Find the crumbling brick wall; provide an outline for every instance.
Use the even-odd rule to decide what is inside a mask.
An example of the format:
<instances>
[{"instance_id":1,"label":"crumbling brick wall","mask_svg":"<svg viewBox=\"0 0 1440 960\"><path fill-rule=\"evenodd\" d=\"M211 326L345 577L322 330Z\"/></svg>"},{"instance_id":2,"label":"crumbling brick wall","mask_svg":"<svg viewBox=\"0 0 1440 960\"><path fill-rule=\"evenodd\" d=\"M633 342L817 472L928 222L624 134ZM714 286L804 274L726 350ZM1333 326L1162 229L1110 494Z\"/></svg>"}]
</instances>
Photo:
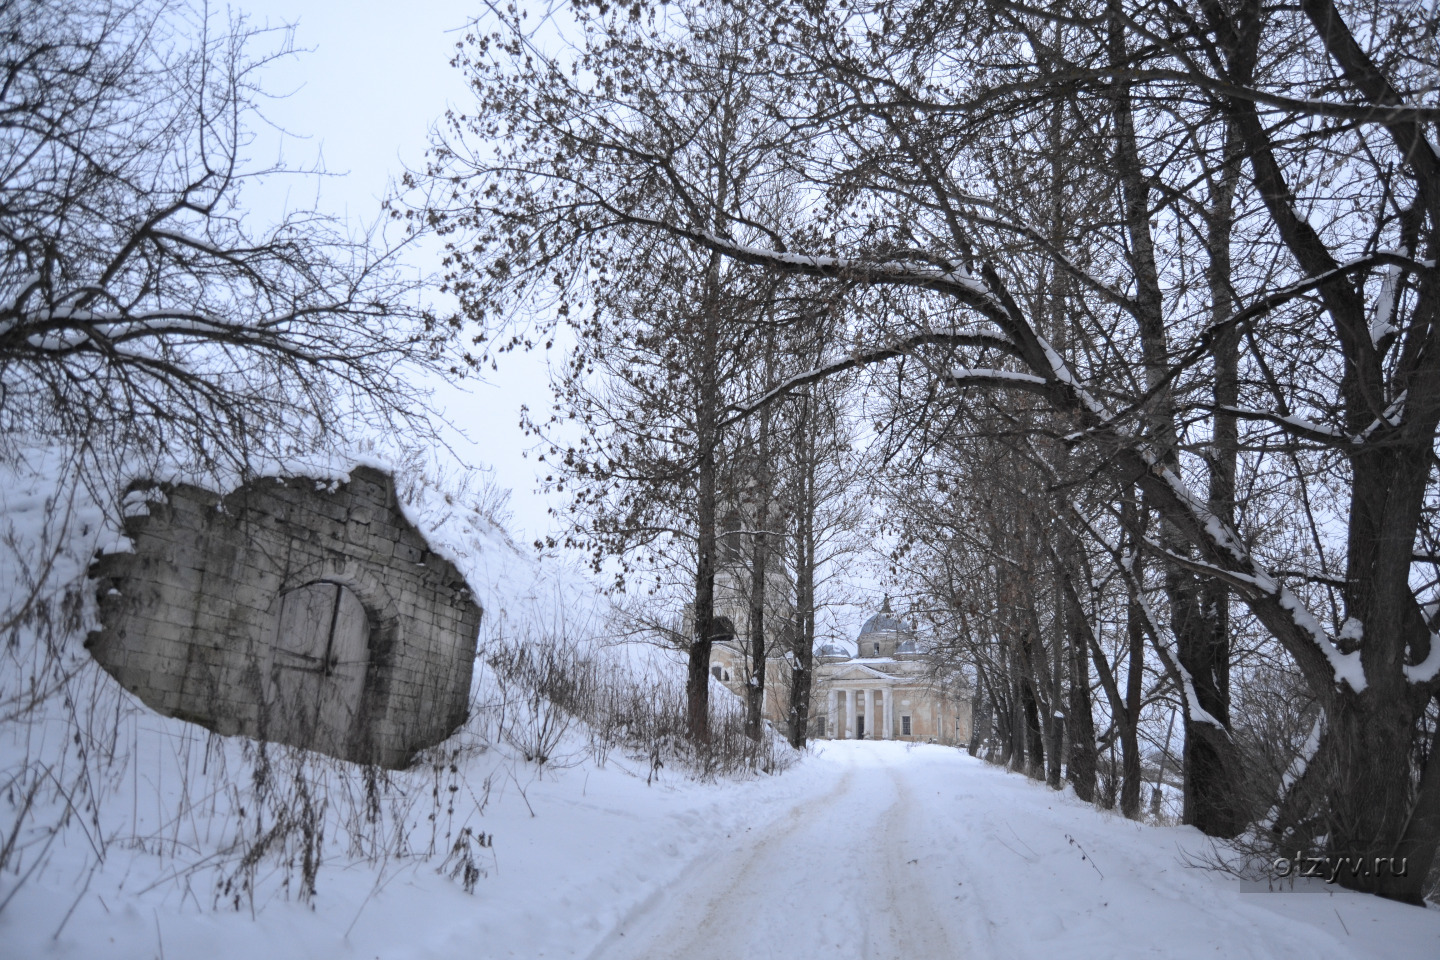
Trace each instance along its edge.
<instances>
[{"instance_id":1,"label":"crumbling brick wall","mask_svg":"<svg viewBox=\"0 0 1440 960\"><path fill-rule=\"evenodd\" d=\"M90 570L99 592L101 628L85 644L104 669L153 709L215 730L301 746L345 759L399 768L418 750L445 739L465 720L481 610L455 565L437 555L397 508L393 480L379 470L358 466L344 484L301 478L260 478L224 496L186 484L133 484L124 526L135 552L104 554Z\"/></svg>"}]
</instances>

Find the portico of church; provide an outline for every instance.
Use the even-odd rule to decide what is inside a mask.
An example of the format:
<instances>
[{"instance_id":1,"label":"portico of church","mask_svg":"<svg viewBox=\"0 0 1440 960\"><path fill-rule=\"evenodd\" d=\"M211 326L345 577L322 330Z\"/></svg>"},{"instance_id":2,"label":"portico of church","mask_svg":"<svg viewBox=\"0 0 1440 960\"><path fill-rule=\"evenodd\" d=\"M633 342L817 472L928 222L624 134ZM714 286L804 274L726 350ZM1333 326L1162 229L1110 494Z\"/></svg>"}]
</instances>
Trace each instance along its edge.
<instances>
[{"instance_id":1,"label":"portico of church","mask_svg":"<svg viewBox=\"0 0 1440 960\"><path fill-rule=\"evenodd\" d=\"M829 690L826 716L835 718L837 738L845 739L895 739L894 698L889 686L877 688L831 686Z\"/></svg>"},{"instance_id":2,"label":"portico of church","mask_svg":"<svg viewBox=\"0 0 1440 960\"><path fill-rule=\"evenodd\" d=\"M888 598L880 612L868 619L854 642L854 652L831 640L816 649L806 736L812 739L875 739L964 744L971 736L970 691L959 678L938 675L917 641L912 627L891 613ZM788 687L791 675L791 663L780 655L767 658L763 715L778 726L789 722ZM710 666L714 677L742 698L748 679L748 665L742 645L732 639L715 643ZM734 616L744 612L735 607Z\"/></svg>"}]
</instances>

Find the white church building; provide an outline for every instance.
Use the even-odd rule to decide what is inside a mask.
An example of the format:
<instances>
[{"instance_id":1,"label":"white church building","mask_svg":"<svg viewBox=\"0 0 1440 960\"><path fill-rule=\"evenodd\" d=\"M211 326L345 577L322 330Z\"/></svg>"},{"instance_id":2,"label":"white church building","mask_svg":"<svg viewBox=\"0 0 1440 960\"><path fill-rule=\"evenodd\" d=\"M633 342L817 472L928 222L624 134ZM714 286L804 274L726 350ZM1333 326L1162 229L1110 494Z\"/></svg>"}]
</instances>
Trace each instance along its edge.
<instances>
[{"instance_id":1,"label":"white church building","mask_svg":"<svg viewBox=\"0 0 1440 960\"><path fill-rule=\"evenodd\" d=\"M971 734L971 708L970 691L955 683L936 678L930 662L917 643L913 628L894 615L887 598L881 610L866 621L856 638L857 652L853 657L837 643L828 643L816 651L810 732L817 739L887 739L967 744Z\"/></svg>"},{"instance_id":2,"label":"white church building","mask_svg":"<svg viewBox=\"0 0 1440 960\"><path fill-rule=\"evenodd\" d=\"M836 641L825 642L815 652L808 732L811 739L884 739L966 745L971 737L971 691L961 683L940 678L918 643L913 628L893 614L887 597L880 611L869 618L858 633L854 655ZM782 730L787 725L790 667L779 646L767 661L764 716ZM719 641L712 650L711 669L715 677L742 698L748 674L740 639ZM738 620L743 614L737 609L724 608Z\"/></svg>"}]
</instances>

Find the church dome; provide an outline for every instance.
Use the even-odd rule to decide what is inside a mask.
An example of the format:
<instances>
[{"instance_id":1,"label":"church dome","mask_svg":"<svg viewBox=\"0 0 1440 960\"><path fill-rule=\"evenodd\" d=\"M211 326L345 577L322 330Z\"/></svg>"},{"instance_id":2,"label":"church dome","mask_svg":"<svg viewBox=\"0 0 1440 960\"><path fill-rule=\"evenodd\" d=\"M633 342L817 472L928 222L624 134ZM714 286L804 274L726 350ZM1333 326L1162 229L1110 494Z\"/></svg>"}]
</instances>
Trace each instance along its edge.
<instances>
[{"instance_id":1,"label":"church dome","mask_svg":"<svg viewBox=\"0 0 1440 960\"><path fill-rule=\"evenodd\" d=\"M887 595L880 611L868 619L862 627L859 636L864 637L869 634L876 633L886 633L913 634L913 628L893 615Z\"/></svg>"},{"instance_id":2,"label":"church dome","mask_svg":"<svg viewBox=\"0 0 1440 960\"><path fill-rule=\"evenodd\" d=\"M816 655L821 658L850 658L849 652L834 642L827 642L818 649Z\"/></svg>"}]
</instances>

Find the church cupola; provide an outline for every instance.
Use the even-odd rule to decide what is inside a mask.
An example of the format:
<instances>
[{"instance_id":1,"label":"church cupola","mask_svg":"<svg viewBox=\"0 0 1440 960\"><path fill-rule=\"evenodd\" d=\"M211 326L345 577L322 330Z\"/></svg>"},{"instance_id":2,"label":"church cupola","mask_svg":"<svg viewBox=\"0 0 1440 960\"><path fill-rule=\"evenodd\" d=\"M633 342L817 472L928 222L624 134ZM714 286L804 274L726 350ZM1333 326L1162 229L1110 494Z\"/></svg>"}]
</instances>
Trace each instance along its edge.
<instances>
[{"instance_id":1,"label":"church cupola","mask_svg":"<svg viewBox=\"0 0 1440 960\"><path fill-rule=\"evenodd\" d=\"M859 658L892 658L899 652L911 652L914 648L914 631L911 626L894 616L887 593L880 611L868 619L862 627L857 639ZM900 646L907 649L897 651Z\"/></svg>"}]
</instances>

